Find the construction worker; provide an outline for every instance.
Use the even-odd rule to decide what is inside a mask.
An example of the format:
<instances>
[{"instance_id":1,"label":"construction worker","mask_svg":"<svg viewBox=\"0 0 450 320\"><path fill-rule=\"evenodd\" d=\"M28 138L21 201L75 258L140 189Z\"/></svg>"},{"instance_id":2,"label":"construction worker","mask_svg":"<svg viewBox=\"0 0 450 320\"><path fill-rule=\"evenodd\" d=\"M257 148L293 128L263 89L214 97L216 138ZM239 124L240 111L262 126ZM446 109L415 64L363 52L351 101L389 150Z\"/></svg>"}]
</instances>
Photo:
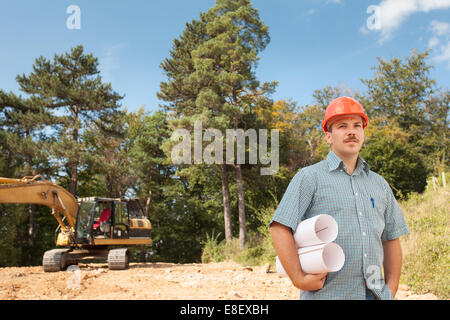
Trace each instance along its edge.
<instances>
[{"instance_id":1,"label":"construction worker","mask_svg":"<svg viewBox=\"0 0 450 320\"><path fill-rule=\"evenodd\" d=\"M348 97L341 97L332 101L327 107L322 125L326 140L331 146L327 159L308 167L302 168L291 181L270 223L270 230L276 252L293 285L300 289L300 299L393 299L397 290L401 271L402 255L399 237L409 233L404 217L388 183L381 176L370 170L368 164L358 155L364 141L364 130L368 124L368 118L362 107L355 99ZM339 233L335 241L343 249L345 256L345 265L337 272L314 274L307 274L302 271L293 237L299 222L320 214L329 214L338 222Z\"/></svg>"}]
</instances>

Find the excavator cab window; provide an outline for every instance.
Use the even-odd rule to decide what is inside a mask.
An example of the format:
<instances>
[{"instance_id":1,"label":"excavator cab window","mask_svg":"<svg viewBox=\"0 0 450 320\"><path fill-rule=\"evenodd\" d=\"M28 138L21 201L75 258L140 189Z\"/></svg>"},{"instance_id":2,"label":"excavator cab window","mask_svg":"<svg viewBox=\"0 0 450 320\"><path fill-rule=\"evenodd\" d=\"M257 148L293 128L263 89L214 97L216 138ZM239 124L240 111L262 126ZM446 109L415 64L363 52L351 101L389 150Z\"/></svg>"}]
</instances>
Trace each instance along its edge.
<instances>
[{"instance_id":1,"label":"excavator cab window","mask_svg":"<svg viewBox=\"0 0 450 320\"><path fill-rule=\"evenodd\" d=\"M113 237L116 238L128 238L129 228L129 212L127 204L127 202L121 202L123 201L116 203L115 212L115 220L113 233Z\"/></svg>"},{"instance_id":2,"label":"excavator cab window","mask_svg":"<svg viewBox=\"0 0 450 320\"><path fill-rule=\"evenodd\" d=\"M138 200L134 199L135 200L130 200L128 203L128 207L130 218L131 219L140 219L145 218L142 208Z\"/></svg>"},{"instance_id":3,"label":"excavator cab window","mask_svg":"<svg viewBox=\"0 0 450 320\"><path fill-rule=\"evenodd\" d=\"M119 223L128 224L128 214L127 203L125 202L120 202L116 204L116 211L115 220L116 224Z\"/></svg>"},{"instance_id":4,"label":"excavator cab window","mask_svg":"<svg viewBox=\"0 0 450 320\"><path fill-rule=\"evenodd\" d=\"M92 212L94 208L95 202L92 201L80 202L78 217L76 227L76 236L77 240L85 242L91 242L90 221Z\"/></svg>"}]
</instances>

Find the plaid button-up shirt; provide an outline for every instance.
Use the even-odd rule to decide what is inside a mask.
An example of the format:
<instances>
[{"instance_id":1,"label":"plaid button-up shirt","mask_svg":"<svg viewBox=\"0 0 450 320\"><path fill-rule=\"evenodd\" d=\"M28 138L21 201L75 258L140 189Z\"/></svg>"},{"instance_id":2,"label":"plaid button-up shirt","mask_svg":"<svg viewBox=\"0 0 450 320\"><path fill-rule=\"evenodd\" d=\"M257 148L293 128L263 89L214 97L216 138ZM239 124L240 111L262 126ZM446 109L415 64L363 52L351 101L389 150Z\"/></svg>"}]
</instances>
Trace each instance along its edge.
<instances>
[{"instance_id":1,"label":"plaid button-up shirt","mask_svg":"<svg viewBox=\"0 0 450 320\"><path fill-rule=\"evenodd\" d=\"M326 159L316 164L302 169L294 176L281 200L272 220L289 227L295 232L299 222L320 214L327 214L333 216L337 223L339 231L335 243L341 246L345 254L345 263L341 271L328 273L326 280L322 289L315 291L300 291L300 299L365 299L367 287L380 299L393 299L391 292L383 278L383 251L382 242L395 239L409 233L403 214L387 182L379 175L371 171L365 161L359 156L356 168L352 175L348 174L343 161L331 150Z\"/></svg>"}]
</instances>

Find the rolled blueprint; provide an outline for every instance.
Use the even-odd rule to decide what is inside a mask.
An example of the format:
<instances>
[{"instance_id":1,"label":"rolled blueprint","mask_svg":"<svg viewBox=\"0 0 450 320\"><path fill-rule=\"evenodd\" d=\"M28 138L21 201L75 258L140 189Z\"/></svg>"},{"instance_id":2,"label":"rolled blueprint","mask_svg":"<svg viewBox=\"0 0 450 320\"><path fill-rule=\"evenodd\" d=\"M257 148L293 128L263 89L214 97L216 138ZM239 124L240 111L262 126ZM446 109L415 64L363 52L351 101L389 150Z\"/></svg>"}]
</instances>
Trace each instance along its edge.
<instances>
[{"instance_id":1,"label":"rolled blueprint","mask_svg":"<svg viewBox=\"0 0 450 320\"><path fill-rule=\"evenodd\" d=\"M335 243L330 243L326 244L322 244L298 249L297 251L302 269L306 273L314 274L328 272L334 272L338 271L343 267L345 260L345 256L341 247ZM278 257L276 257L276 269L277 273L283 276L288 276Z\"/></svg>"},{"instance_id":2,"label":"rolled blueprint","mask_svg":"<svg viewBox=\"0 0 450 320\"><path fill-rule=\"evenodd\" d=\"M315 246L307 247L302 248L298 250L301 265L302 269L305 273L313 273L334 272L338 271L343 267L345 260L345 256L342 249L338 244L334 243L328 243Z\"/></svg>"},{"instance_id":3,"label":"rolled blueprint","mask_svg":"<svg viewBox=\"0 0 450 320\"><path fill-rule=\"evenodd\" d=\"M341 247L337 243L332 243L336 238L338 234L338 224L332 216L325 214L321 214L303 221L298 226L294 234L295 243L300 262L302 269L305 273L313 273L334 272L338 271L343 267L345 260L345 256ZM287 275L278 257L276 257L276 272L283 276Z\"/></svg>"},{"instance_id":4,"label":"rolled blueprint","mask_svg":"<svg viewBox=\"0 0 450 320\"><path fill-rule=\"evenodd\" d=\"M321 214L314 217L305 220L300 223L297 228L294 234L294 237L297 248L299 248L321 244L325 243L329 243L335 240L338 234L338 227L337 223L333 217L329 215L325 214Z\"/></svg>"}]
</instances>

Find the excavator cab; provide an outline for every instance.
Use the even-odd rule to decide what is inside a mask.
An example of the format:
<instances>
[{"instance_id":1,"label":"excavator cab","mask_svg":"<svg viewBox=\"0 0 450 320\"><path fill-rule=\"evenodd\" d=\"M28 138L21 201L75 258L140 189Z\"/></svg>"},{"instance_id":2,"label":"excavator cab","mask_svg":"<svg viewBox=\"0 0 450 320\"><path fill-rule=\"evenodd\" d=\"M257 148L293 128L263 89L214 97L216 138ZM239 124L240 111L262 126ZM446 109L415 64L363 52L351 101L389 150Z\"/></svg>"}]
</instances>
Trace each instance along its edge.
<instances>
[{"instance_id":1,"label":"excavator cab","mask_svg":"<svg viewBox=\"0 0 450 320\"><path fill-rule=\"evenodd\" d=\"M145 217L144 212L138 200L139 199L127 199L123 198L119 199L103 198L79 198L79 211L77 217L75 240L76 244L91 244L104 245L127 244L127 242L146 242L151 241L150 235L151 225L149 220Z\"/></svg>"},{"instance_id":2,"label":"excavator cab","mask_svg":"<svg viewBox=\"0 0 450 320\"><path fill-rule=\"evenodd\" d=\"M65 249L56 249L45 252L43 260L44 271L58 271L63 269L68 265L87 259L106 259L110 269L116 270L127 269L129 258L127 246L152 244L150 222L146 217L138 199L130 199L122 198L118 199L110 198L91 197L78 199L79 206L76 218L74 242L67 244L57 242L58 246L69 247ZM118 249L110 249L111 246L122 246ZM60 233L61 239L65 239L63 233Z\"/></svg>"}]
</instances>

